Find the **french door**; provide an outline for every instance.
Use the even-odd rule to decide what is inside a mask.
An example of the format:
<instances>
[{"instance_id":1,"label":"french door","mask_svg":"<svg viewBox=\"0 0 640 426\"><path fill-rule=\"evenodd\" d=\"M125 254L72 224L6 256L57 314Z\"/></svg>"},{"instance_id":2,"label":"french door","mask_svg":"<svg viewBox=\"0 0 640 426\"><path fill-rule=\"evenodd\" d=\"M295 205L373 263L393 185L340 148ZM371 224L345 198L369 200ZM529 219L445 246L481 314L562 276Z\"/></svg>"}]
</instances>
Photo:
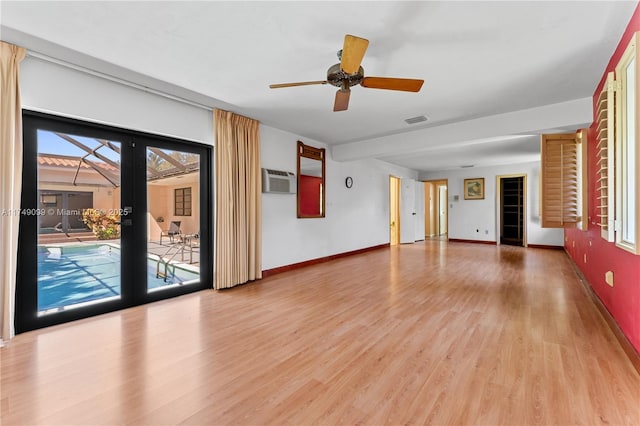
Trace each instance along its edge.
<instances>
[{"instance_id":1,"label":"french door","mask_svg":"<svg viewBox=\"0 0 640 426\"><path fill-rule=\"evenodd\" d=\"M212 287L212 263L211 146L25 111L23 115L24 141L23 181L19 243L18 277L16 289L16 329L18 333Z\"/></svg>"}]
</instances>

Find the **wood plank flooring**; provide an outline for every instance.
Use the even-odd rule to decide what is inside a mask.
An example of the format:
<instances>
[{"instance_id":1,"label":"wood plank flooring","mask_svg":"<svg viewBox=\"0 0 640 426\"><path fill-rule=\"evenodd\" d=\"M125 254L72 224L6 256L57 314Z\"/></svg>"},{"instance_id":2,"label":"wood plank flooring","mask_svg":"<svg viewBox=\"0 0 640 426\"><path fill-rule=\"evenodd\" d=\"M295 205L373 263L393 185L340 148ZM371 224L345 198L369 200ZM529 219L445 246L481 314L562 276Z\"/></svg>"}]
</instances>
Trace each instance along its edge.
<instances>
[{"instance_id":1,"label":"wood plank flooring","mask_svg":"<svg viewBox=\"0 0 640 426\"><path fill-rule=\"evenodd\" d=\"M2 425L73 424L304 425L308 424L561 425L640 425L640 378L579 282L566 255L563 251L431 241L383 249L272 276L262 281L219 292L212 290L20 335L1 351L1 401Z\"/></svg>"}]
</instances>

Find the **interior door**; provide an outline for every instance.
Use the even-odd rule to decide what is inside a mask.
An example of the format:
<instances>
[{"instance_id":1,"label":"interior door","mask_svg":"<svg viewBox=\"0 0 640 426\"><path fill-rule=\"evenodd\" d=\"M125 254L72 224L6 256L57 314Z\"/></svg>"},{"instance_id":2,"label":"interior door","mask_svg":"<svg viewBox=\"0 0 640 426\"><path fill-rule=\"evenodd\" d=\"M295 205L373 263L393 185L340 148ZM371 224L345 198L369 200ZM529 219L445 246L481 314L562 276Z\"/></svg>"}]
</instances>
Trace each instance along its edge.
<instances>
[{"instance_id":1,"label":"interior door","mask_svg":"<svg viewBox=\"0 0 640 426\"><path fill-rule=\"evenodd\" d=\"M415 206L416 216L414 220L415 224L415 231L414 240L419 241L424 240L426 234L425 233L425 183L418 181L415 185Z\"/></svg>"},{"instance_id":2,"label":"interior door","mask_svg":"<svg viewBox=\"0 0 640 426\"><path fill-rule=\"evenodd\" d=\"M413 179L407 178L402 178L400 188L400 221L401 225L400 230L400 243L415 243L415 231L416 227L415 222L416 218L415 201L415 189L416 183Z\"/></svg>"},{"instance_id":3,"label":"interior door","mask_svg":"<svg viewBox=\"0 0 640 426\"><path fill-rule=\"evenodd\" d=\"M16 332L23 332L198 290L212 285L210 226L211 204L209 193L211 150L202 145L32 112L25 112L23 117L24 139L24 163L19 244L18 279L16 291ZM171 241L172 250L181 256L166 255L166 245L159 251L157 242L149 231L153 225L149 213L154 208L160 209L169 220L180 214L193 220L188 233L177 233ZM171 280L158 279L155 266L159 263L166 264ZM163 153L164 157L151 168L153 149ZM184 277L178 268L190 269L189 278L176 281L175 276Z\"/></svg>"},{"instance_id":4,"label":"interior door","mask_svg":"<svg viewBox=\"0 0 640 426\"><path fill-rule=\"evenodd\" d=\"M439 217L438 221L439 223L439 235L443 235L447 234L447 221L448 213L447 215L448 203L447 186L443 185L438 187L438 191Z\"/></svg>"},{"instance_id":5,"label":"interior door","mask_svg":"<svg viewBox=\"0 0 640 426\"><path fill-rule=\"evenodd\" d=\"M424 182L424 188L425 192L424 196L425 202L425 236L429 237L433 236L435 232L433 224L434 220L434 208L433 185L431 182Z\"/></svg>"}]
</instances>

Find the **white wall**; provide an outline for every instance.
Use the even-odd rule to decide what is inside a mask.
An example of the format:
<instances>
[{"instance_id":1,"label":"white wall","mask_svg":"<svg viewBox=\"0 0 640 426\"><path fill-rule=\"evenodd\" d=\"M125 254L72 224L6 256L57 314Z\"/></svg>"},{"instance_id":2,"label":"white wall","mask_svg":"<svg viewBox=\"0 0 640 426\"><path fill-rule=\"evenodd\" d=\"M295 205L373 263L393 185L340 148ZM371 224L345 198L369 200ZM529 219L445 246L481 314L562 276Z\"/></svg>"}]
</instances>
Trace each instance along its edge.
<instances>
[{"instance_id":1,"label":"white wall","mask_svg":"<svg viewBox=\"0 0 640 426\"><path fill-rule=\"evenodd\" d=\"M213 120L211 111L184 103L100 77L47 61L33 57L27 57L20 65L21 91L23 108L110 125L122 128L169 136L192 141L213 144Z\"/></svg>"},{"instance_id":2,"label":"white wall","mask_svg":"<svg viewBox=\"0 0 640 426\"><path fill-rule=\"evenodd\" d=\"M389 242L389 175L416 179L417 172L376 160L367 160L347 162L336 162L331 159L331 152L327 149L326 172L326 217L315 219L298 219L296 212L296 194L262 194L263 270L369 247ZM262 167L273 169L296 172L296 144L299 139L308 145L327 148L324 144L261 124L260 129ZM347 189L344 182L347 176L351 176L354 182L352 189Z\"/></svg>"},{"instance_id":3,"label":"white wall","mask_svg":"<svg viewBox=\"0 0 640 426\"><path fill-rule=\"evenodd\" d=\"M420 180L448 179L449 199L449 238L456 239L491 241L497 241L496 234L496 222L498 211L496 199L497 183L497 176L512 174L527 174L527 243L531 244L559 246L563 245L564 234L562 229L540 228L540 218L538 214L539 196L539 183L540 162L534 162L484 168L473 168L420 174ZM485 200L464 200L463 185L465 178L478 178L483 176L485 180ZM455 195L459 196L459 201L453 201Z\"/></svg>"}]
</instances>

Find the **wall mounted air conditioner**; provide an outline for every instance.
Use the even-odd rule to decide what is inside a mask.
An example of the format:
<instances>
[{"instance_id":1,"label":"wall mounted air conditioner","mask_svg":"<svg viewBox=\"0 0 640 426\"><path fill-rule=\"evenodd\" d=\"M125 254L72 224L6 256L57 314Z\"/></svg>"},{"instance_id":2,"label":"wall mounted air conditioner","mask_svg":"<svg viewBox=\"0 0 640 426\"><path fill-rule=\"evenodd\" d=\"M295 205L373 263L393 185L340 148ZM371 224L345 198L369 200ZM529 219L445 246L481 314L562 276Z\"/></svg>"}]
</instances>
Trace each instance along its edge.
<instances>
[{"instance_id":1,"label":"wall mounted air conditioner","mask_svg":"<svg viewBox=\"0 0 640 426\"><path fill-rule=\"evenodd\" d=\"M296 193L296 183L295 174L290 172L262 168L262 193Z\"/></svg>"}]
</instances>

